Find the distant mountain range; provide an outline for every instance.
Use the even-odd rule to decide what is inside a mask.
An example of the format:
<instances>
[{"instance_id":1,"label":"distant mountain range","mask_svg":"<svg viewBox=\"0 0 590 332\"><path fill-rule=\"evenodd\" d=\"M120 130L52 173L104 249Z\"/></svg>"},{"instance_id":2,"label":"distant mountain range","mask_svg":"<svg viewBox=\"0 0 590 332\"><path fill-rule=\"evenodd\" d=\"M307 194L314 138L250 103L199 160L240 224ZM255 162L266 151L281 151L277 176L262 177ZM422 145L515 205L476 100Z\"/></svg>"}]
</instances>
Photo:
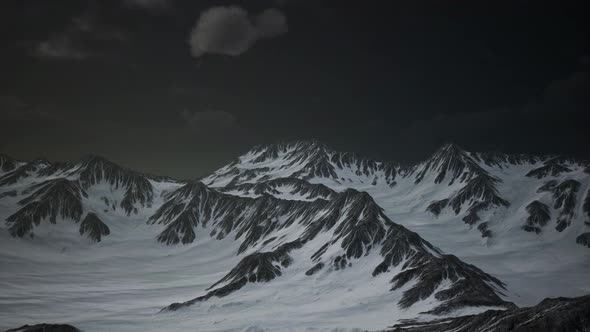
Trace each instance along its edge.
<instances>
[{"instance_id":1,"label":"distant mountain range","mask_svg":"<svg viewBox=\"0 0 590 332\"><path fill-rule=\"evenodd\" d=\"M489 310L517 310L517 305L531 305L548 296L580 296L590 292L586 278L590 272L590 163L566 157L467 152L454 144L446 144L424 162L409 166L365 158L357 154L337 152L318 141L298 141L258 146L200 181L183 181L148 175L121 166L93 155L77 163L54 163L42 159L24 162L0 154L0 217L6 221L0 230L8 235L0 257L8 262L29 261L41 250L66 252L76 248L73 260L98 256L102 250L114 250L145 269L151 250L170 252L168 258L155 254L164 268L170 268L163 282L177 283L174 270L193 266L194 260L177 260L186 249L198 255L198 276L194 289L172 290L164 296L157 286L149 291L158 293L157 302L175 298L181 301L162 305L156 320L179 311L189 311L200 317L217 306L255 304L268 308L284 294L288 298L282 301L303 315L307 310L302 303L316 303L314 317L292 322L317 327L338 327L385 328L403 320L455 316ZM218 244L224 244L217 252L224 258L212 263L204 256ZM247 320L249 314L231 310L219 315ZM208 330L233 328L232 324L214 320ZM30 296L36 286L34 282L26 293L13 288L15 296ZM26 269L2 276L8 279L31 273ZM371 321L359 309L376 307ZM47 306L25 303L23 309L41 310ZM116 279L125 267L116 264L111 267ZM68 261L55 258L55 264L68 271ZM18 313L10 313L15 327L29 322L17 323ZM263 294L275 294L272 301Z\"/></svg>"}]
</instances>

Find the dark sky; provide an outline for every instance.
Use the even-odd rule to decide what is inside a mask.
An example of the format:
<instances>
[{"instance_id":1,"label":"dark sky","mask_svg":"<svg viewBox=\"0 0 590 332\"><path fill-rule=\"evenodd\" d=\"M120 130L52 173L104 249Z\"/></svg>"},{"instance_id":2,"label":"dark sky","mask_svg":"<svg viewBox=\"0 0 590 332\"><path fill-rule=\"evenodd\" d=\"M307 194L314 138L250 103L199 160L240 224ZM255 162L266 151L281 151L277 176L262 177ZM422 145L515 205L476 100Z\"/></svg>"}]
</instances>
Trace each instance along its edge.
<instances>
[{"instance_id":1,"label":"dark sky","mask_svg":"<svg viewBox=\"0 0 590 332\"><path fill-rule=\"evenodd\" d=\"M0 152L24 159L44 156L52 160L75 160L88 153L100 154L119 163L143 171L183 178L198 177L224 164L256 144L303 138L317 138L337 149L400 162L411 162L423 159L444 142L454 141L468 150L574 154L588 159L590 138L587 113L590 105L590 22L582 6L585 1L500 1L406 0L398 1L244 0L240 1L116 0L3 0L0 63Z\"/></svg>"}]
</instances>

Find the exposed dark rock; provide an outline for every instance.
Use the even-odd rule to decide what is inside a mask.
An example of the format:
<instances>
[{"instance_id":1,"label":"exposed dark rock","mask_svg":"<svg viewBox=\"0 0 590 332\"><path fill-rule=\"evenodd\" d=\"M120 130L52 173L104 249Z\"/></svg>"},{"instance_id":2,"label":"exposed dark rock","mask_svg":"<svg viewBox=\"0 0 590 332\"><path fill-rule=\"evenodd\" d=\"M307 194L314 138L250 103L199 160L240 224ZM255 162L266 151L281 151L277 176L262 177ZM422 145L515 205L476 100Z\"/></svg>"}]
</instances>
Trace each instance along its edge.
<instances>
[{"instance_id":1,"label":"exposed dark rock","mask_svg":"<svg viewBox=\"0 0 590 332\"><path fill-rule=\"evenodd\" d=\"M256 146L247 154L255 156L249 162L256 164L278 159L283 160L285 164L281 167L287 169L293 167L297 170L289 176L305 180L315 177L328 178L338 181L349 179L339 179L337 173L338 169L350 169L358 176L373 177L372 183L375 185L382 179L387 185L394 186L399 167L391 163L364 158L354 153L342 153L334 151L322 143L314 140L309 140ZM233 177L228 187L245 184L248 180L259 177L257 182L269 180L265 174L270 170L266 167L239 169L243 160L239 160L227 166L211 177L215 183L215 179Z\"/></svg>"},{"instance_id":2,"label":"exposed dark rock","mask_svg":"<svg viewBox=\"0 0 590 332\"><path fill-rule=\"evenodd\" d=\"M522 228L524 230L528 232L534 232L538 234L541 233L543 227L548 223L551 218L549 207L539 201L536 200L527 205L526 209L529 214L526 223Z\"/></svg>"},{"instance_id":3,"label":"exposed dark rock","mask_svg":"<svg viewBox=\"0 0 590 332\"><path fill-rule=\"evenodd\" d=\"M590 189L589 189L586 194L586 196L584 202L583 209L587 216L590 218Z\"/></svg>"},{"instance_id":4,"label":"exposed dark rock","mask_svg":"<svg viewBox=\"0 0 590 332\"><path fill-rule=\"evenodd\" d=\"M558 185L558 182L555 180L551 180L547 182L546 182L540 187L538 188L537 193L546 192L553 192L554 188Z\"/></svg>"},{"instance_id":5,"label":"exposed dark rock","mask_svg":"<svg viewBox=\"0 0 590 332\"><path fill-rule=\"evenodd\" d=\"M92 213L88 213L82 222L81 222L79 231L81 236L85 234L92 240L96 242L101 242L102 236L106 236L110 234L110 231L107 225L106 225L100 220L96 214Z\"/></svg>"},{"instance_id":6,"label":"exposed dark rock","mask_svg":"<svg viewBox=\"0 0 590 332\"><path fill-rule=\"evenodd\" d=\"M12 329L7 330L6 332L79 332L80 330L70 325L64 324L38 324L34 325L25 325L18 328Z\"/></svg>"},{"instance_id":7,"label":"exposed dark rock","mask_svg":"<svg viewBox=\"0 0 590 332\"><path fill-rule=\"evenodd\" d=\"M452 144L446 144L440 149L427 161L416 175L416 183L421 182L426 174L432 171L437 173L434 183L442 183L448 175L449 177L448 181L449 186L457 181L463 182L469 180L473 177L485 173L485 170L480 167L469 155L469 154L456 145Z\"/></svg>"},{"instance_id":8,"label":"exposed dark rock","mask_svg":"<svg viewBox=\"0 0 590 332\"><path fill-rule=\"evenodd\" d=\"M492 233L490 229L488 229L488 224L489 223L485 222L478 225L478 229L481 233L483 238L487 238L492 237Z\"/></svg>"},{"instance_id":9,"label":"exposed dark rock","mask_svg":"<svg viewBox=\"0 0 590 332\"><path fill-rule=\"evenodd\" d=\"M534 177L540 179L549 176L558 176L564 173L571 172L572 170L563 164L564 159L560 158L553 158L544 162L542 166L532 170L525 175L528 177Z\"/></svg>"},{"instance_id":10,"label":"exposed dark rock","mask_svg":"<svg viewBox=\"0 0 590 332\"><path fill-rule=\"evenodd\" d=\"M319 156L310 158L305 167L304 167L299 171L293 173L292 177L300 177L305 180L310 179L314 177L329 178L335 179L337 176L335 167L331 164L328 156L324 155Z\"/></svg>"},{"instance_id":11,"label":"exposed dark rock","mask_svg":"<svg viewBox=\"0 0 590 332\"><path fill-rule=\"evenodd\" d=\"M570 179L571 180L566 180L558 184L558 182L554 180L547 182L536 191L539 192L551 192L554 200L554 205L552 206L556 209L561 209L557 222L556 230L561 232L570 225L573 217L577 201L577 193L580 187L580 183L576 180Z\"/></svg>"},{"instance_id":12,"label":"exposed dark rock","mask_svg":"<svg viewBox=\"0 0 590 332\"><path fill-rule=\"evenodd\" d=\"M314 274L320 270L324 267L324 263L320 262L315 265L305 273L308 276L310 276Z\"/></svg>"},{"instance_id":13,"label":"exposed dark rock","mask_svg":"<svg viewBox=\"0 0 590 332\"><path fill-rule=\"evenodd\" d=\"M16 160L6 155L2 154L0 154L0 172L4 173L12 171L18 167L20 163Z\"/></svg>"},{"instance_id":14,"label":"exposed dark rock","mask_svg":"<svg viewBox=\"0 0 590 332\"><path fill-rule=\"evenodd\" d=\"M159 240L170 244L180 242L186 237L182 234L191 233L186 241L194 241L194 230L197 225L211 224L218 239L232 233L242 241L240 253L249 247L255 247L273 232L296 222L303 223L305 230L298 241L284 244L272 251L256 252L247 256L225 277L213 286L226 285L211 291L203 297L167 307L172 310L215 296L224 296L240 288L248 282L269 281L282 274L282 267L289 264L288 252L313 239L321 232L332 232L332 238L310 258L319 266L329 263L337 270L346 268L375 248L379 248L384 261L375 268L373 275L387 272L389 268L404 263L403 272L392 279L393 290L403 286L411 280L421 280L406 291L399 305L407 307L433 294L444 303L431 312L437 314L451 311L463 305L479 306L484 305L511 306L496 295L496 288L502 289L504 285L500 281L450 255L444 255L437 249L414 233L392 222L368 194L351 189L337 194L329 201L318 199L314 201L285 201L266 195L254 199L227 195L211 189L200 183L191 183L168 195L168 200L149 221L168 225ZM453 286L442 291L436 291L445 280L451 280ZM339 244L338 253L327 256L327 248Z\"/></svg>"},{"instance_id":15,"label":"exposed dark rock","mask_svg":"<svg viewBox=\"0 0 590 332\"><path fill-rule=\"evenodd\" d=\"M500 197L495 185L501 180L486 174L480 174L469 181L465 187L464 187L450 200L450 204L455 213L459 213L463 204L470 203L472 208L476 204L482 202L486 203L488 205L479 205L475 210L480 210L484 208L488 208L492 206L509 206L509 202Z\"/></svg>"},{"instance_id":16,"label":"exposed dark rock","mask_svg":"<svg viewBox=\"0 0 590 332\"><path fill-rule=\"evenodd\" d=\"M9 230L12 236L22 237L32 231L35 225L39 225L42 220L49 217L49 222L55 224L58 216L62 218L68 218L76 222L80 221L83 211L82 198L87 196L86 192L82 189L78 182L64 179L52 179L32 186L31 191L33 192L28 196L17 203L23 207L6 219L9 225Z\"/></svg>"},{"instance_id":17,"label":"exposed dark rock","mask_svg":"<svg viewBox=\"0 0 590 332\"><path fill-rule=\"evenodd\" d=\"M473 225L480 221L481 219L478 213L494 207L509 206L509 202L502 198L499 194L496 185L501 180L490 175L467 156L465 152L452 145L448 145L439 152L429 163L439 159L438 165L445 165L452 170L454 175L450 183L451 184L457 179L460 173L462 174L460 181L467 184L450 198L441 200L434 201L428 206L427 210L438 216L445 207L450 206L456 214L460 213L464 205L468 206L467 213L462 219L466 224ZM481 234L487 237L491 237L491 231L487 230ZM437 178L441 177L444 179L445 170L440 172ZM447 156L442 153L445 152L451 156L445 159L441 156ZM431 166L427 165L422 172Z\"/></svg>"},{"instance_id":18,"label":"exposed dark rock","mask_svg":"<svg viewBox=\"0 0 590 332\"><path fill-rule=\"evenodd\" d=\"M0 177L0 186L4 186L13 184L17 183L21 179L36 175L41 169L52 166L46 159L37 159L23 165L4 175Z\"/></svg>"},{"instance_id":19,"label":"exposed dark rock","mask_svg":"<svg viewBox=\"0 0 590 332\"><path fill-rule=\"evenodd\" d=\"M486 152L484 153L472 153L471 156L479 162L482 162L486 165L492 167L497 167L502 168L506 165L514 165L533 164L539 161L538 157L526 154L509 154L493 152Z\"/></svg>"},{"instance_id":20,"label":"exposed dark rock","mask_svg":"<svg viewBox=\"0 0 590 332\"><path fill-rule=\"evenodd\" d=\"M388 220L383 211L374 201L370 195L364 192L358 192L354 190L347 190L336 198L332 204L339 207L342 212L347 206L347 212L346 219L339 223L334 232L335 238L331 241L335 242L342 239L342 247L346 252L347 258L359 258L364 254L368 254L369 250L373 244L381 242L386 232L386 220Z\"/></svg>"},{"instance_id":21,"label":"exposed dark rock","mask_svg":"<svg viewBox=\"0 0 590 332\"><path fill-rule=\"evenodd\" d=\"M79 168L79 178L82 185L85 188L98 184L104 181L112 186L116 189L120 188L125 189L124 197L120 205L128 215L135 211L133 207L137 204L143 207L153 202L153 187L148 178L148 176L120 166L101 157L95 156L90 156L83 161Z\"/></svg>"},{"instance_id":22,"label":"exposed dark rock","mask_svg":"<svg viewBox=\"0 0 590 332\"><path fill-rule=\"evenodd\" d=\"M511 303L503 301L496 293L497 289L504 289L504 284L499 280L485 273L473 265L467 264L452 255L445 255L429 243L420 238L418 234L404 229L399 224L389 229L386 239L381 250L381 254L385 259L373 272L374 276L387 271L390 266L396 266L405 260L402 272L396 275L392 280L393 285L392 290L399 289L412 280L416 281L415 285L404 292L399 304L402 308L406 308L421 300L428 298L434 293L436 299L444 303L427 313L434 314L444 314L464 306L487 306L485 305L512 307ZM452 281L452 286L444 290L438 291L436 290L446 280ZM413 248L424 248L423 250L417 251Z\"/></svg>"},{"instance_id":23,"label":"exposed dark rock","mask_svg":"<svg viewBox=\"0 0 590 332\"><path fill-rule=\"evenodd\" d=\"M18 193L16 190L12 190L8 191L5 192L1 193L0 194L0 199L4 198L5 197L16 197Z\"/></svg>"},{"instance_id":24,"label":"exposed dark rock","mask_svg":"<svg viewBox=\"0 0 590 332\"><path fill-rule=\"evenodd\" d=\"M381 162L364 158L354 153L333 153L331 157L331 162L335 164L339 168L343 169L344 168L356 169L355 174L358 176L369 176L374 175L378 172L382 172L386 183L391 186L395 185L395 179L398 172L395 164L386 162ZM375 181L372 185L376 185Z\"/></svg>"},{"instance_id":25,"label":"exposed dark rock","mask_svg":"<svg viewBox=\"0 0 590 332\"><path fill-rule=\"evenodd\" d=\"M313 184L301 179L291 177L289 178L279 178L261 182L261 181L254 183L245 183L237 185L227 186L219 190L226 192L231 191L240 191L246 194L264 195L262 194L278 195L281 193L280 188L286 188L291 189L286 193L293 195L298 195L304 198L309 199L319 198L328 199L335 193L333 190L322 184Z\"/></svg>"},{"instance_id":26,"label":"exposed dark rock","mask_svg":"<svg viewBox=\"0 0 590 332\"><path fill-rule=\"evenodd\" d=\"M444 208L446 208L448 204L449 200L450 199L443 199L441 200L436 200L434 201L428 206L426 210L434 214L434 215L438 217Z\"/></svg>"},{"instance_id":27,"label":"exposed dark rock","mask_svg":"<svg viewBox=\"0 0 590 332\"><path fill-rule=\"evenodd\" d=\"M524 308L517 308L506 310L490 310L477 315L473 315L441 319L428 322L421 322L411 321L393 326L391 332L460 332L483 331L508 332L534 332L538 331L551 332L568 332L572 331L585 332L590 331L590 295L576 298L564 298L546 299L534 307Z\"/></svg>"},{"instance_id":28,"label":"exposed dark rock","mask_svg":"<svg viewBox=\"0 0 590 332\"><path fill-rule=\"evenodd\" d=\"M473 225L480 221L480 218L478 214L479 211L483 211L489 208L490 204L487 202L477 202L472 205L467 211L468 212L466 216L461 219L468 225Z\"/></svg>"},{"instance_id":29,"label":"exposed dark rock","mask_svg":"<svg viewBox=\"0 0 590 332\"><path fill-rule=\"evenodd\" d=\"M268 252L258 252L245 257L225 276L207 289L212 289L221 284L225 283L225 285L219 288L210 291L205 295L183 303L175 303L162 310L175 310L192 305L197 302L204 301L214 296L219 297L223 297L233 292L238 290L248 283L261 282L268 282L277 277L282 275L281 269L288 267L291 263L290 251L301 248L306 241L298 240L281 245L276 250Z\"/></svg>"},{"instance_id":30,"label":"exposed dark rock","mask_svg":"<svg viewBox=\"0 0 590 332\"><path fill-rule=\"evenodd\" d=\"M580 234L576 239L576 243L580 244L581 245L586 246L590 248L590 232L585 232L587 233Z\"/></svg>"}]
</instances>

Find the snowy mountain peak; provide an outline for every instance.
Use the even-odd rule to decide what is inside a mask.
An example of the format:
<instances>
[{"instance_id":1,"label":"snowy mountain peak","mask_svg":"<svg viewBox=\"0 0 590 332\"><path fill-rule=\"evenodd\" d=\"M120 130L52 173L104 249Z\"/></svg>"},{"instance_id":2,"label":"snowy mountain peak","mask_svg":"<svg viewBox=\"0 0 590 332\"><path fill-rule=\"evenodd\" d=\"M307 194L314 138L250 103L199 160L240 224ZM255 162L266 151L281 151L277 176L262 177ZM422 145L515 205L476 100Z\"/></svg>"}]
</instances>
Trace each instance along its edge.
<instances>
[{"instance_id":1,"label":"snowy mountain peak","mask_svg":"<svg viewBox=\"0 0 590 332\"><path fill-rule=\"evenodd\" d=\"M556 294L550 286L556 280L566 280L571 295L586 288L587 252L590 241L590 178L582 163L563 158L468 152L453 144L444 145L425 161L403 170L394 163L370 159L354 153L336 151L317 141L299 141L256 147L201 181L179 181L147 175L118 165L102 157L91 156L76 164L49 163L41 160L20 164L0 178L0 215L5 221L5 242L28 249L46 245L51 249L76 246L64 256L72 257L79 252L84 263L92 250L111 261L121 250L138 256L123 260L125 273L146 261L151 261L143 271L158 269L171 280L170 296L159 302L158 309L174 301L184 301L167 306L170 311L191 306L191 315L211 315L222 322L230 306L257 307L258 311L273 310L277 302L301 312L310 309L348 314L361 311L376 320L374 330L400 319L421 317L422 313L448 315L513 307L509 301L528 304ZM546 257L566 257L546 264ZM181 271L178 280L169 270ZM35 239L13 239L34 234Z\"/></svg>"},{"instance_id":2,"label":"snowy mountain peak","mask_svg":"<svg viewBox=\"0 0 590 332\"><path fill-rule=\"evenodd\" d=\"M432 157L418 167L419 171L416 175L416 183L421 182L430 172L435 174L434 182L438 184L447 181L450 186L457 181L464 182L475 176L485 173L485 170L479 166L477 162L473 159L469 153L465 151L455 144L450 143L444 145L434 153Z\"/></svg>"},{"instance_id":3,"label":"snowy mountain peak","mask_svg":"<svg viewBox=\"0 0 590 332\"><path fill-rule=\"evenodd\" d=\"M399 167L393 163L378 161L362 157L354 153L337 152L319 141L312 140L310 141L299 141L258 146L251 150L236 161L224 167L203 180L207 185L214 187L227 187L270 180L280 178L296 178L313 182L331 181L330 183L355 182L382 184L389 186L394 186Z\"/></svg>"},{"instance_id":4,"label":"snowy mountain peak","mask_svg":"<svg viewBox=\"0 0 590 332\"><path fill-rule=\"evenodd\" d=\"M327 200L319 199L311 202L282 200L266 193L254 199L223 194L198 183L188 184L167 196L167 200L150 220L151 224L162 224L165 228L157 239L167 244L191 243L197 239L196 231L208 231L211 236L221 239L231 236L242 243L237 253L245 255L231 271L207 289L207 293L187 302L171 304L167 309L175 310L218 297L225 297L242 289L246 284L270 282L277 278L286 279L306 277L323 278L349 270L363 272L359 278L372 278L389 276L391 291L404 290L398 306L408 308L434 295L434 302L427 305L425 310L434 314L447 313L465 306L488 306L513 307L511 303L503 301L496 292L504 287L503 283L496 279L450 255L446 255L416 234L391 221L368 193L349 188ZM289 269L295 261L299 269Z\"/></svg>"},{"instance_id":5,"label":"snowy mountain peak","mask_svg":"<svg viewBox=\"0 0 590 332\"><path fill-rule=\"evenodd\" d=\"M70 219L78 222L83 214L82 196L87 197L87 193L83 190L77 182L59 178L57 179L47 180L31 187L31 194L18 202L21 208L6 219L9 225L10 233L14 236L22 237L32 232L34 227L39 225L43 219L48 219L54 225L58 217L62 219Z\"/></svg>"}]
</instances>

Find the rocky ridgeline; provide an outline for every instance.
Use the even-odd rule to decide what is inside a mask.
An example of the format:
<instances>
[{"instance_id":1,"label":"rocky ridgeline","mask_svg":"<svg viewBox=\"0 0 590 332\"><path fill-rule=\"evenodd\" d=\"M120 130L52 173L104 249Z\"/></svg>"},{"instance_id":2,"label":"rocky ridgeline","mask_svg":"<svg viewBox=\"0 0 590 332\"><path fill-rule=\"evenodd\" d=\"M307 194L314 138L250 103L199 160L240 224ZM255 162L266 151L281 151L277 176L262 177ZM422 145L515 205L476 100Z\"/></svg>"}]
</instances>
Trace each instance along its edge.
<instances>
[{"instance_id":1,"label":"rocky ridgeline","mask_svg":"<svg viewBox=\"0 0 590 332\"><path fill-rule=\"evenodd\" d=\"M111 233L109 229L88 204L88 190L97 185L107 185L113 190L120 190L124 193L120 202L116 207L107 197L102 198L108 207L114 209L121 208L128 216L132 213L138 214L138 209L152 206L153 198L153 187L151 181L172 181L164 178L149 176L117 165L101 157L91 156L76 164L62 163L52 163L44 159L37 159L27 163L17 162L3 155L0 159L3 170L9 170L0 179L0 188L5 187L10 189L0 193L0 198L23 196L17 203L19 209L7 218L10 234L16 237L34 236L34 228L44 221L54 224L62 220L70 220L80 224L79 230L81 235L85 235L97 242ZM25 185L20 185L21 181L26 179Z\"/></svg>"},{"instance_id":2,"label":"rocky ridgeline","mask_svg":"<svg viewBox=\"0 0 590 332\"><path fill-rule=\"evenodd\" d=\"M19 167L20 162L6 155L2 154L0 154L0 176L4 173L6 173L12 171L18 167Z\"/></svg>"},{"instance_id":3,"label":"rocky ridgeline","mask_svg":"<svg viewBox=\"0 0 590 332\"><path fill-rule=\"evenodd\" d=\"M433 295L442 303L429 313L442 314L464 306L513 306L498 297L497 291L503 289L503 283L495 278L451 255L446 255L416 234L391 221L368 194L351 189L337 194L330 200L299 201L283 200L268 195L252 198L227 195L210 188L198 182L188 184L169 194L167 200L150 220L151 224L162 224L164 229L157 239L165 244L190 243L195 240L197 226L204 226L214 236L219 239L232 236L241 243L238 254L249 248L255 251L245 256L227 275L212 286L207 294L186 302L172 304L166 309L176 310L210 298L226 296L251 282L267 282L284 274L283 269L289 266L298 249L310 244L321 233L327 232L331 237L309 258L297 258L309 260L308 276L330 266L331 273L354 266L357 261L375 251L382 257L382 262L375 267L373 272L368 271L367 279L385 273L402 264L401 273L391 276L392 291L410 285L409 289L405 290L399 306L406 308ZM300 238L287 242L272 235L278 231L290 227L296 229L303 227ZM452 285L442 290L438 288L448 281ZM338 250L327 250L336 245Z\"/></svg>"},{"instance_id":4,"label":"rocky ridgeline","mask_svg":"<svg viewBox=\"0 0 590 332\"><path fill-rule=\"evenodd\" d=\"M570 179L560 182L553 180L547 182L537 190L538 193L547 192L552 193L553 204L553 208L560 211L555 229L560 232L570 225L574 216L574 212L577 205L577 194L581 185L578 181Z\"/></svg>"},{"instance_id":5,"label":"rocky ridgeline","mask_svg":"<svg viewBox=\"0 0 590 332\"><path fill-rule=\"evenodd\" d=\"M576 298L564 298L546 299L534 307L524 308L517 308L506 310L490 310L477 315L462 316L425 322L417 322L411 321L393 326L390 332L469 332L473 331L522 332L542 331L547 332L567 332L571 331L586 332L590 331L590 295Z\"/></svg>"},{"instance_id":6,"label":"rocky ridgeline","mask_svg":"<svg viewBox=\"0 0 590 332\"><path fill-rule=\"evenodd\" d=\"M346 153L338 152L317 141L312 140L256 146L245 155L206 179L205 183L214 184L218 179L231 178L230 186L246 183L254 180L261 181L266 180L265 175L271 171L287 171L290 178L298 178L304 180L308 180L312 178L320 178L329 179L339 182L355 180L347 177L351 174L357 177L363 177L370 180L375 184L379 181L391 186L395 185L395 180L398 173L399 166L392 163L378 161L362 157L354 153ZM269 161L277 160L281 161L279 166L268 165Z\"/></svg>"},{"instance_id":7,"label":"rocky ridgeline","mask_svg":"<svg viewBox=\"0 0 590 332\"><path fill-rule=\"evenodd\" d=\"M318 198L329 199L335 194L334 190L322 184L313 184L307 181L292 177L287 178L278 178L254 183L232 184L218 189L224 192L237 192L243 195L251 195L258 196L266 194L275 196L284 194L307 200L312 200Z\"/></svg>"},{"instance_id":8,"label":"rocky ridgeline","mask_svg":"<svg viewBox=\"0 0 590 332\"><path fill-rule=\"evenodd\" d=\"M498 155L485 155L473 156L453 144L448 144L439 149L433 156L408 175L415 177L415 183L421 183L427 174L435 174L434 183L452 185L456 183L464 184L462 188L448 198L433 201L426 209L437 217L445 208L450 207L457 215L465 209L466 213L462 220L469 225L474 225L480 221L479 212L498 207L506 207L511 204L500 196L496 186L501 180L491 175L482 167L478 164L478 160L483 160L487 163L497 165L509 162L522 162L522 159ZM479 228L484 238L492 236L491 230L487 229L486 223L482 223Z\"/></svg>"}]
</instances>

